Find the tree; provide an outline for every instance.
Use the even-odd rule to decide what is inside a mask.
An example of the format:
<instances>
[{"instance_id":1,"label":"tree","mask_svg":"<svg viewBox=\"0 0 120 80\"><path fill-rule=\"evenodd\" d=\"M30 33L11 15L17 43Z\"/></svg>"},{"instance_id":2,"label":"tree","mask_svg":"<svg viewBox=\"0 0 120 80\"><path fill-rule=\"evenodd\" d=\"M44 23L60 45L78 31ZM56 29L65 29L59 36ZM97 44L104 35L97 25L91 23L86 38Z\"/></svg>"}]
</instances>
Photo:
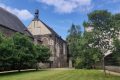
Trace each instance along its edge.
<instances>
[{"instance_id":1,"label":"tree","mask_svg":"<svg viewBox=\"0 0 120 80\"><path fill-rule=\"evenodd\" d=\"M7 69L9 70L9 68L11 64L10 65L11 61L12 57L13 57L14 49L14 45L12 39L10 38L5 37L4 35L0 33L0 66L4 69L2 70Z\"/></svg>"},{"instance_id":2,"label":"tree","mask_svg":"<svg viewBox=\"0 0 120 80\"><path fill-rule=\"evenodd\" d=\"M111 63L117 66L120 66L120 51L119 53L120 49L120 40L118 39L114 39L113 45L114 43L114 48L112 56L114 58L112 58L114 62L115 63Z\"/></svg>"},{"instance_id":3,"label":"tree","mask_svg":"<svg viewBox=\"0 0 120 80\"><path fill-rule=\"evenodd\" d=\"M88 68L86 69L94 68L94 65L97 64L95 63L99 61L101 56L99 50L96 48L92 48L94 47L90 46L92 41L94 40L92 39L93 33L84 32L84 34L81 32L79 26L75 25L72 25L71 29L69 30L69 34L67 38L69 51L70 57L72 57L73 66L76 68Z\"/></svg>"},{"instance_id":4,"label":"tree","mask_svg":"<svg viewBox=\"0 0 120 80\"><path fill-rule=\"evenodd\" d=\"M33 68L34 66L35 64L36 66L36 62L39 62L48 61L49 57L50 57L50 53L49 48L46 47L41 45L35 45L30 37L27 36L23 34L19 33L15 33L13 36L9 37L7 37L2 34L0 34L0 67L4 68L3 69L3 70L7 70L5 68L17 69L16 68L16 66L19 72L20 72L21 69L29 68Z\"/></svg>"},{"instance_id":5,"label":"tree","mask_svg":"<svg viewBox=\"0 0 120 80\"><path fill-rule=\"evenodd\" d=\"M1 32L0 34L0 44L3 42L5 37L4 36Z\"/></svg>"},{"instance_id":6,"label":"tree","mask_svg":"<svg viewBox=\"0 0 120 80\"><path fill-rule=\"evenodd\" d=\"M69 34L67 38L67 41L69 49L69 58L72 58L73 65L75 61L76 56L77 58L78 52L79 51L77 47L79 39L81 36L80 26L78 25L74 25L73 23L71 27L69 31L68 29Z\"/></svg>"},{"instance_id":7,"label":"tree","mask_svg":"<svg viewBox=\"0 0 120 80\"><path fill-rule=\"evenodd\" d=\"M109 51L107 50L111 50L112 46L109 44L109 40L113 38L114 35L112 34L114 31L113 32L114 28L113 30L114 26L112 24L112 17L111 13L105 10L98 10L94 11L89 14L88 15L89 20L90 24L92 24L94 28L93 33L94 31L93 39L94 37L94 41L93 44L94 42L94 47L98 47L101 51L103 54L104 55Z\"/></svg>"},{"instance_id":8,"label":"tree","mask_svg":"<svg viewBox=\"0 0 120 80\"><path fill-rule=\"evenodd\" d=\"M109 54L112 54L113 53L115 48L114 49L113 40L117 37L119 37L120 27L119 28L120 24L120 14L114 14L114 15L109 12L106 10L96 10L88 14L88 22L84 22L84 24L87 28L88 27L92 25L93 29L93 34L94 32L92 39L93 37L92 46L94 48L98 48L102 54L103 58L102 57L103 67L105 71L105 60L104 62L105 57Z\"/></svg>"},{"instance_id":9,"label":"tree","mask_svg":"<svg viewBox=\"0 0 120 80\"><path fill-rule=\"evenodd\" d=\"M24 65L29 66L31 62L35 61L35 55L37 54L35 54L33 46L35 45L33 43L30 39L30 38L25 35L19 34L21 33L17 33L13 36L13 40L15 49L14 53L15 51L14 56L14 61L18 64L18 68L19 72L20 70Z\"/></svg>"},{"instance_id":10,"label":"tree","mask_svg":"<svg viewBox=\"0 0 120 80\"><path fill-rule=\"evenodd\" d=\"M49 61L50 53L50 52L49 48L46 47L42 45L35 45L35 53L37 54L36 57L36 71L38 68L38 64L37 63L41 62L45 62Z\"/></svg>"},{"instance_id":11,"label":"tree","mask_svg":"<svg viewBox=\"0 0 120 80\"><path fill-rule=\"evenodd\" d=\"M113 55L114 60L116 64L114 65L120 65L120 52L119 54L120 48L120 32L119 34L120 30L120 13L116 14L114 14L113 17L113 22L115 30L115 34L116 32L115 36L116 35L114 40L113 41L114 48L113 52L112 56Z\"/></svg>"},{"instance_id":12,"label":"tree","mask_svg":"<svg viewBox=\"0 0 120 80\"><path fill-rule=\"evenodd\" d=\"M79 55L77 55L77 57L75 61L75 67L78 68L84 68L88 69L95 68L95 64L99 61L100 61L101 57L101 53L100 53L99 49L95 48L93 48L91 44L92 38L92 33L90 32L85 32L83 36L80 38L78 43Z\"/></svg>"}]
</instances>

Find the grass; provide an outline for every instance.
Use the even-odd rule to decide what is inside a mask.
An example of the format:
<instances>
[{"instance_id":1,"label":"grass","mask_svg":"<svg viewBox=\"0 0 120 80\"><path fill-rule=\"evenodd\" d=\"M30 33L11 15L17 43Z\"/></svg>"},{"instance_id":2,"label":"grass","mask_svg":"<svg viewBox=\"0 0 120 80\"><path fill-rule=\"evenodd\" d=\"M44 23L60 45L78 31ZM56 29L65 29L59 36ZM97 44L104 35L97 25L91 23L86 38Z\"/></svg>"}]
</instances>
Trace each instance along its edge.
<instances>
[{"instance_id":1,"label":"grass","mask_svg":"<svg viewBox=\"0 0 120 80\"><path fill-rule=\"evenodd\" d=\"M107 75L106 77L103 73L103 72L96 70L43 70L41 71L31 71L23 72L17 73L19 72L8 73L0 74L0 80L120 80L120 76Z\"/></svg>"}]
</instances>

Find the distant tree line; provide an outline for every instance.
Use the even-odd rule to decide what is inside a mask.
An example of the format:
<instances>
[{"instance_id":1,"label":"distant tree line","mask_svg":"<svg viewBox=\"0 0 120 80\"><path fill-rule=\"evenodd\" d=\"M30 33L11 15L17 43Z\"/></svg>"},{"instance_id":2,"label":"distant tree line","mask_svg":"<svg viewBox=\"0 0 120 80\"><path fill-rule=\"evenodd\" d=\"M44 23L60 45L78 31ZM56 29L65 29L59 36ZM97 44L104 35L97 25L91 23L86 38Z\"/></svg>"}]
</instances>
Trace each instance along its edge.
<instances>
[{"instance_id":1,"label":"distant tree line","mask_svg":"<svg viewBox=\"0 0 120 80\"><path fill-rule=\"evenodd\" d=\"M120 62L120 38L120 14L113 14L109 12L106 10L96 10L88 14L88 21L84 21L83 25L85 30L84 32L81 32L80 26L79 25L75 25L73 24L68 32L69 33L67 37L68 46L69 50L69 56L71 57L73 64L74 67L79 68L86 68L88 69L95 68L95 65L99 62L103 62L103 60L106 56L107 53L112 53L114 58L116 62ZM86 28L92 28L92 30L88 32L87 30L86 32ZM120 63L117 63L117 65L120 64ZM110 63L112 63L111 61Z\"/></svg>"},{"instance_id":2,"label":"distant tree line","mask_svg":"<svg viewBox=\"0 0 120 80\"><path fill-rule=\"evenodd\" d=\"M18 33L14 34L13 36L9 37L6 36L1 33L0 34L0 70L4 71L5 70L15 70L13 69L17 70L16 69L20 71L22 69L26 69L33 68L38 69L38 64L39 62L48 61L50 56L50 53L49 48L46 47L42 45L35 45L32 40L32 39L25 35Z\"/></svg>"}]
</instances>

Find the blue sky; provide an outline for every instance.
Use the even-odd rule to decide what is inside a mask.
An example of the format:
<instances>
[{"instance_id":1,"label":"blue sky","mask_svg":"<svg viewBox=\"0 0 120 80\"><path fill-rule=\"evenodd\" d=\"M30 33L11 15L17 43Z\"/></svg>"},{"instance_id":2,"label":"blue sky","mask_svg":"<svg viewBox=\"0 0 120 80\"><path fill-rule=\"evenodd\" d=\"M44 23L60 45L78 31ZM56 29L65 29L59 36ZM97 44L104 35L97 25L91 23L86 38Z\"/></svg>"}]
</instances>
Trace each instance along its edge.
<instances>
[{"instance_id":1,"label":"blue sky","mask_svg":"<svg viewBox=\"0 0 120 80\"><path fill-rule=\"evenodd\" d=\"M92 11L95 10L99 9L100 10L102 9L107 10L113 13L120 13L120 0L0 0L0 7L2 7L19 17L23 23L27 26L29 25L29 24L33 18L34 17L34 13L35 9L39 9L40 13L40 14L39 18L52 28L61 36L65 39L68 34L67 32L69 28L70 28L72 23L82 26L83 21L87 20L87 14Z\"/></svg>"}]
</instances>

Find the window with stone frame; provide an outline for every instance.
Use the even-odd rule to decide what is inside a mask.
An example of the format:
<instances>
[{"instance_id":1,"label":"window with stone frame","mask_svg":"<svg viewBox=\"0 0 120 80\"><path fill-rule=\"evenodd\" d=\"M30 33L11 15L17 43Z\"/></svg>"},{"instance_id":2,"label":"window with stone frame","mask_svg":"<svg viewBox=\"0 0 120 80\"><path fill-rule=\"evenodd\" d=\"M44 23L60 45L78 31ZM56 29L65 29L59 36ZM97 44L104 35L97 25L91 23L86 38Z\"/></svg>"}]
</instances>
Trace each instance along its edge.
<instances>
[{"instance_id":1,"label":"window with stone frame","mask_svg":"<svg viewBox=\"0 0 120 80\"><path fill-rule=\"evenodd\" d=\"M48 38L44 37L45 38L42 38L43 45L49 45L49 42Z\"/></svg>"},{"instance_id":2,"label":"window with stone frame","mask_svg":"<svg viewBox=\"0 0 120 80\"><path fill-rule=\"evenodd\" d=\"M56 45L56 54L58 58L60 55L60 48L58 42Z\"/></svg>"}]
</instances>

